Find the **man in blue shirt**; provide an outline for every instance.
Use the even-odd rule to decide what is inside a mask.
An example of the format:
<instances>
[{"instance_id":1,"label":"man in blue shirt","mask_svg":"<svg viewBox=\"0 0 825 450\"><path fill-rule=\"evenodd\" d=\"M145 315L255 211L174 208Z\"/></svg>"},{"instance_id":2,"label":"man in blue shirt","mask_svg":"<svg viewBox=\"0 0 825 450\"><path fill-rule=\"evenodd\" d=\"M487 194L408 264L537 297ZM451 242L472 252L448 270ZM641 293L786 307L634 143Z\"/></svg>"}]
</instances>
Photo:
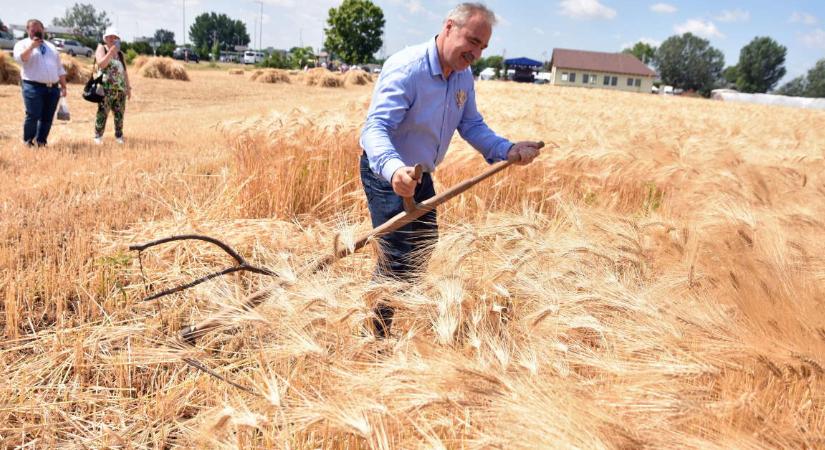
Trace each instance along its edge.
<instances>
[{"instance_id":1,"label":"man in blue shirt","mask_svg":"<svg viewBox=\"0 0 825 450\"><path fill-rule=\"evenodd\" d=\"M13 54L16 61L22 64L22 92L26 113L24 124L23 140L27 146L46 146L50 130L60 97L66 97L66 72L63 67L56 47L45 39L45 30L42 22L36 19L30 19L27 23L27 29L28 37L17 42L14 47Z\"/></svg>"},{"instance_id":2,"label":"man in blue shirt","mask_svg":"<svg viewBox=\"0 0 825 450\"><path fill-rule=\"evenodd\" d=\"M512 142L495 134L485 123L476 106L473 75L470 66L487 46L496 20L493 12L480 3L461 3L450 12L439 35L424 43L398 52L386 61L376 86L360 140L364 153L361 158L361 178L367 198L373 226L377 227L404 210L402 197L414 197L415 201L421 202L435 195L431 174L444 158L455 130L491 163L508 159L522 165L530 163L539 153L538 142ZM421 266L425 265L438 233L436 212L433 211L382 239L383 256L376 270L377 275L409 281ZM380 302L375 311L374 325L378 338L388 336L394 311L389 305ZM422 179L417 181L413 177L415 164L420 164L426 169Z\"/></svg>"}]
</instances>

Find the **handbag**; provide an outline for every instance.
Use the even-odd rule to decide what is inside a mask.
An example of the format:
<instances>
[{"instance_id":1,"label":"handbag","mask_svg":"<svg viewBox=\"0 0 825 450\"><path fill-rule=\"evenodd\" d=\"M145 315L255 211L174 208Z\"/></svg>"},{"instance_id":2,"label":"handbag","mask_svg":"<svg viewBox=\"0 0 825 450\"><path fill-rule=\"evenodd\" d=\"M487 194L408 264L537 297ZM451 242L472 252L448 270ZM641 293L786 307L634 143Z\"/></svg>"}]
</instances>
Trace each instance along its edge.
<instances>
[{"instance_id":1,"label":"handbag","mask_svg":"<svg viewBox=\"0 0 825 450\"><path fill-rule=\"evenodd\" d=\"M93 75L95 74L96 58L95 60L92 72L89 79L85 85L82 95L83 99L93 103L100 103L104 100L105 96L102 85L103 73L102 73L96 77Z\"/></svg>"}]
</instances>

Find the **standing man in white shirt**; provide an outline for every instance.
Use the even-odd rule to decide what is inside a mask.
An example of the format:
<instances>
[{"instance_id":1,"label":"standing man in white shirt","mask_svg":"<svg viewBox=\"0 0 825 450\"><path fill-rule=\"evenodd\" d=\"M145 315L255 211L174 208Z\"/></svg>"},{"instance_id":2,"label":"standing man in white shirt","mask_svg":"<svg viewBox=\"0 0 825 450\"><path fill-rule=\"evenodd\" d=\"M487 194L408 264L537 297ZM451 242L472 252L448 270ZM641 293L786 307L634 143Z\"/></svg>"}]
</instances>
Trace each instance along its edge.
<instances>
[{"instance_id":1,"label":"standing man in white shirt","mask_svg":"<svg viewBox=\"0 0 825 450\"><path fill-rule=\"evenodd\" d=\"M54 45L44 39L45 29L41 21L34 19L29 19L26 26L28 37L17 42L14 47L14 59L22 65L22 92L26 113L23 130L23 142L29 146L45 146L60 98L66 96L66 72L61 63L58 52Z\"/></svg>"}]
</instances>

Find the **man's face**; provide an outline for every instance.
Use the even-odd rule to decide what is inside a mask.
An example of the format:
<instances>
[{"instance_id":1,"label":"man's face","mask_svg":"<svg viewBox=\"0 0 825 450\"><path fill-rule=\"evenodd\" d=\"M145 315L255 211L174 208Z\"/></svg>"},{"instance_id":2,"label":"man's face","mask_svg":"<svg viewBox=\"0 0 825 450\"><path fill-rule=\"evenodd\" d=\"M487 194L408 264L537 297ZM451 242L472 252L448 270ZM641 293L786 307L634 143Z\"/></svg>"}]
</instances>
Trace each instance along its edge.
<instances>
[{"instance_id":1,"label":"man's face","mask_svg":"<svg viewBox=\"0 0 825 450\"><path fill-rule=\"evenodd\" d=\"M482 14L473 14L464 25L459 26L451 20L448 20L444 27L445 38L443 51L446 64L455 72L464 70L481 57L482 51L487 48L492 32L492 28Z\"/></svg>"},{"instance_id":2,"label":"man's face","mask_svg":"<svg viewBox=\"0 0 825 450\"><path fill-rule=\"evenodd\" d=\"M36 22L32 22L27 29L28 34L30 38L34 38L37 33L39 32L42 37L44 34L44 29L42 25L40 23Z\"/></svg>"}]
</instances>

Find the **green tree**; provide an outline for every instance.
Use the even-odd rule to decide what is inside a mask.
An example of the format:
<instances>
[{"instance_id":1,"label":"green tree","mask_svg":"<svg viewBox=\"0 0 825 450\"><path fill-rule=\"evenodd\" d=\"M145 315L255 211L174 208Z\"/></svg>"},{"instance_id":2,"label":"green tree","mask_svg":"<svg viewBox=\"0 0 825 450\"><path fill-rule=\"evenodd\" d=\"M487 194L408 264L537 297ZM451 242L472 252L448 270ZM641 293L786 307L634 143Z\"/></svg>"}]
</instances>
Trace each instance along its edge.
<instances>
[{"instance_id":1,"label":"green tree","mask_svg":"<svg viewBox=\"0 0 825 450\"><path fill-rule=\"evenodd\" d=\"M368 63L374 60L373 55L383 44L382 35L385 22L383 11L369 0L346 0L337 8L330 8L327 23L329 27L324 29L326 36L324 44L325 48L350 64L357 64Z\"/></svg>"},{"instance_id":2,"label":"green tree","mask_svg":"<svg viewBox=\"0 0 825 450\"><path fill-rule=\"evenodd\" d=\"M159 46L156 51L157 56L164 56L171 57L177 45L173 43L164 43Z\"/></svg>"},{"instance_id":3,"label":"green tree","mask_svg":"<svg viewBox=\"0 0 825 450\"><path fill-rule=\"evenodd\" d=\"M170 43L175 44L175 37L174 32L164 29L159 29L155 31L153 38L154 41L160 44Z\"/></svg>"},{"instance_id":4,"label":"green tree","mask_svg":"<svg viewBox=\"0 0 825 450\"><path fill-rule=\"evenodd\" d=\"M820 59L813 68L808 71L807 76L807 84L805 92L805 96L810 97L825 97L825 59Z\"/></svg>"},{"instance_id":5,"label":"green tree","mask_svg":"<svg viewBox=\"0 0 825 450\"><path fill-rule=\"evenodd\" d=\"M633 55L643 63L647 65L652 63L654 59L657 49L653 46L644 42L639 41L631 47L622 51L625 53Z\"/></svg>"},{"instance_id":6,"label":"green tree","mask_svg":"<svg viewBox=\"0 0 825 450\"><path fill-rule=\"evenodd\" d=\"M289 50L289 62L291 67L294 68L300 69L308 65L313 62L315 57L312 47L308 46L306 47L294 47Z\"/></svg>"},{"instance_id":7,"label":"green tree","mask_svg":"<svg viewBox=\"0 0 825 450\"><path fill-rule=\"evenodd\" d=\"M97 39L101 39L104 31L111 23L105 11L98 12L92 4L80 4L76 3L70 8L68 8L62 18L53 18L52 24L58 26L74 28L78 30L86 37Z\"/></svg>"},{"instance_id":8,"label":"green tree","mask_svg":"<svg viewBox=\"0 0 825 450\"><path fill-rule=\"evenodd\" d=\"M288 69L293 67L290 60L288 56L279 51L276 51L267 56L264 60L258 63L257 66L267 68Z\"/></svg>"},{"instance_id":9,"label":"green tree","mask_svg":"<svg viewBox=\"0 0 825 450\"><path fill-rule=\"evenodd\" d=\"M807 78L805 75L800 75L784 85L777 90L777 93L782 95L793 96L801 97L806 95L807 87L808 89Z\"/></svg>"},{"instance_id":10,"label":"green tree","mask_svg":"<svg viewBox=\"0 0 825 450\"><path fill-rule=\"evenodd\" d=\"M739 75L738 66L729 66L723 70L722 74L722 78L727 82L727 86L735 86Z\"/></svg>"},{"instance_id":11,"label":"green tree","mask_svg":"<svg viewBox=\"0 0 825 450\"><path fill-rule=\"evenodd\" d=\"M664 83L685 90L695 90L707 96L719 80L724 66L724 56L721 51L711 46L709 42L690 33L686 33L680 36L672 36L663 42L656 52L654 62Z\"/></svg>"},{"instance_id":12,"label":"green tree","mask_svg":"<svg viewBox=\"0 0 825 450\"><path fill-rule=\"evenodd\" d=\"M787 49L769 37L757 37L741 49L737 66L738 76L736 80L738 91L750 93L766 93L773 88L786 72L784 65Z\"/></svg>"},{"instance_id":13,"label":"green tree","mask_svg":"<svg viewBox=\"0 0 825 450\"><path fill-rule=\"evenodd\" d=\"M212 13L204 13L196 17L194 23L190 26L189 35L195 48L199 49L199 56L207 57L210 48L217 42L222 50L228 50L233 49L235 45L246 45L250 42L250 38L247 32L245 24L239 20L233 20L225 14ZM205 54L201 53L205 49Z\"/></svg>"}]
</instances>

